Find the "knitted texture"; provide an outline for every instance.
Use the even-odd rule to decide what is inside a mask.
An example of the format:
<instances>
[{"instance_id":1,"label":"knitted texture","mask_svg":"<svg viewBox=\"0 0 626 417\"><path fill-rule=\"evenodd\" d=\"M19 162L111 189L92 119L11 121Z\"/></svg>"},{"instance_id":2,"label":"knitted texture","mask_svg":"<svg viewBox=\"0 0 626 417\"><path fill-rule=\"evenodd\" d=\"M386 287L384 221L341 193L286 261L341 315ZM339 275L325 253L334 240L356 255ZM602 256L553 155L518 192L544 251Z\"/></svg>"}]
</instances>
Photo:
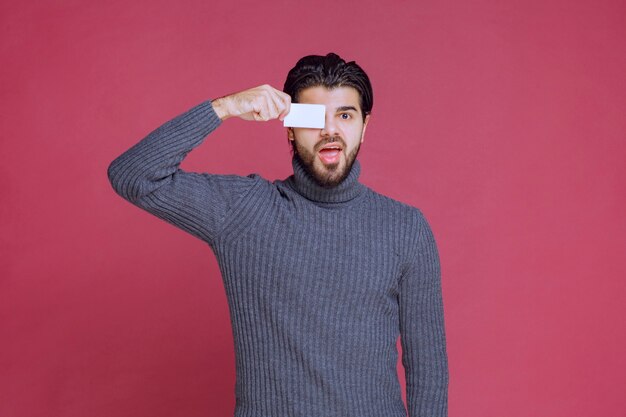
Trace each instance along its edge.
<instances>
[{"instance_id":1,"label":"knitted texture","mask_svg":"<svg viewBox=\"0 0 626 417\"><path fill-rule=\"evenodd\" d=\"M294 174L283 180L268 181L257 174L245 176L186 172L178 167L185 156L222 123L207 100L161 126L113 161L107 171L114 190L126 200L205 241L215 254L221 272L231 318L236 360L235 417L401 417L407 415L397 374L397 337L401 336L402 360L405 369L408 415L412 417L447 416L448 372L439 258L432 230L419 209L379 194L358 181L361 164L357 159L346 179L334 188L317 186L296 157L292 159Z\"/></svg>"}]
</instances>

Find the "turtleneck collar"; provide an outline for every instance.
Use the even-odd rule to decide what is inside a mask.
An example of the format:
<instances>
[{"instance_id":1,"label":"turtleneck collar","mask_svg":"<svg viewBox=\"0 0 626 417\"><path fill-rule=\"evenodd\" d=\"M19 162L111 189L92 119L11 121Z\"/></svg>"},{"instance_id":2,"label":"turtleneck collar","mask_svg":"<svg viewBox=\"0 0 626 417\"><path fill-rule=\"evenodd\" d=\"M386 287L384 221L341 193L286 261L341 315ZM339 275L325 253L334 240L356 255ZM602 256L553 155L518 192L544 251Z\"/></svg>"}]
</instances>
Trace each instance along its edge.
<instances>
[{"instance_id":1,"label":"turtleneck collar","mask_svg":"<svg viewBox=\"0 0 626 417\"><path fill-rule=\"evenodd\" d=\"M318 185L305 169L300 159L293 156L292 163L294 174L287 179L287 182L300 194L310 200L325 203L339 203L346 202L353 199L361 194L365 191L366 187L358 181L361 169L360 162L356 158L347 177L337 186L328 188Z\"/></svg>"}]
</instances>

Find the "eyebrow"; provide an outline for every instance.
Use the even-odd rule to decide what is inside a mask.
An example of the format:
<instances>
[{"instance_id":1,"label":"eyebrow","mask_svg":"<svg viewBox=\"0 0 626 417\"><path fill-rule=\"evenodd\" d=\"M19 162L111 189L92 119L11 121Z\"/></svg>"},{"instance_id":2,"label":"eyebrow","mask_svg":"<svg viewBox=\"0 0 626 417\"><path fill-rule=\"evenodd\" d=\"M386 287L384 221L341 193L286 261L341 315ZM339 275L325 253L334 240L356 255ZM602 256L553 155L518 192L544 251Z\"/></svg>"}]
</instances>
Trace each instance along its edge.
<instances>
[{"instance_id":1,"label":"eyebrow","mask_svg":"<svg viewBox=\"0 0 626 417\"><path fill-rule=\"evenodd\" d=\"M336 112L353 111L357 112L358 114L358 110L353 106L343 106L336 108Z\"/></svg>"}]
</instances>

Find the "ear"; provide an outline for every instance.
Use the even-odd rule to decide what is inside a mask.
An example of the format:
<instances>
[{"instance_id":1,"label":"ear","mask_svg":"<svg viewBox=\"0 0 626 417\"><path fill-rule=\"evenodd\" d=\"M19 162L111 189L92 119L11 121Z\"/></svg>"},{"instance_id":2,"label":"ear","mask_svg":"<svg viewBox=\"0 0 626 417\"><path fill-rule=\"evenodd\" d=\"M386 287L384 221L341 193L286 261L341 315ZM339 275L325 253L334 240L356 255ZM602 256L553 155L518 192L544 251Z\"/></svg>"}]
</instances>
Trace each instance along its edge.
<instances>
[{"instance_id":1,"label":"ear","mask_svg":"<svg viewBox=\"0 0 626 417\"><path fill-rule=\"evenodd\" d=\"M292 141L295 140L293 129L294 128L288 127L287 129L287 133L288 139Z\"/></svg>"},{"instance_id":2,"label":"ear","mask_svg":"<svg viewBox=\"0 0 626 417\"><path fill-rule=\"evenodd\" d=\"M362 143L364 142L364 138L367 126L370 119L371 114L367 114L365 118L362 131L360 143Z\"/></svg>"}]
</instances>

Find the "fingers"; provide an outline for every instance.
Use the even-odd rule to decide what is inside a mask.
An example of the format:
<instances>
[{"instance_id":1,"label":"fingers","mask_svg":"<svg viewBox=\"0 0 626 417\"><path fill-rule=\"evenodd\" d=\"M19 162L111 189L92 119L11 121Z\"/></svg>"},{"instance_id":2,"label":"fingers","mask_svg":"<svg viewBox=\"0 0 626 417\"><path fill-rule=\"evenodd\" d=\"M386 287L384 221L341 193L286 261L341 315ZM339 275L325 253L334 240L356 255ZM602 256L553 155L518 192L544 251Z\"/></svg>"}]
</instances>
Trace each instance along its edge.
<instances>
[{"instance_id":1,"label":"fingers","mask_svg":"<svg viewBox=\"0 0 626 417\"><path fill-rule=\"evenodd\" d=\"M256 112L259 116L254 119L263 121L272 120L278 118L281 120L289 111L290 101L290 97L286 94L268 85L264 85L259 87L261 91L260 99L258 103L258 107Z\"/></svg>"},{"instance_id":2,"label":"fingers","mask_svg":"<svg viewBox=\"0 0 626 417\"><path fill-rule=\"evenodd\" d=\"M273 93L274 103L279 113L277 114L278 119L282 121L289 112L290 111L291 97L287 94L283 92L276 89L272 88L271 92Z\"/></svg>"},{"instance_id":3,"label":"fingers","mask_svg":"<svg viewBox=\"0 0 626 417\"><path fill-rule=\"evenodd\" d=\"M266 98L267 102L268 116L268 120L277 118L282 110L282 107L280 102L277 98L276 94L274 90L271 86L267 86L268 94Z\"/></svg>"}]
</instances>

